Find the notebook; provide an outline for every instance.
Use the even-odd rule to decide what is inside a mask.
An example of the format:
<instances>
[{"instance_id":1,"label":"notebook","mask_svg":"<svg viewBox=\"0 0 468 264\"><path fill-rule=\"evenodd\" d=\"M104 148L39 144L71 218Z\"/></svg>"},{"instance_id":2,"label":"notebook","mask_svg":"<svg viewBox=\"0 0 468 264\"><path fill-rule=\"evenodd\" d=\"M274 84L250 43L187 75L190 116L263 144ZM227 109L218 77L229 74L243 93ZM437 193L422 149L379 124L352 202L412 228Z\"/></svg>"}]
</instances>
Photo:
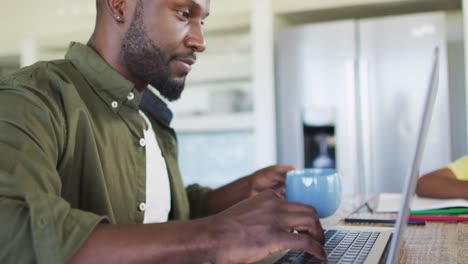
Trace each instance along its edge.
<instances>
[{"instance_id":1,"label":"notebook","mask_svg":"<svg viewBox=\"0 0 468 264\"><path fill-rule=\"evenodd\" d=\"M439 76L439 52L437 46L434 51L434 58L424 105L422 117L418 133L418 137L416 148L409 175L406 180L405 186L396 223L395 229L358 226L354 227L350 226L342 226L331 228L325 231L325 249L328 254L328 259L325 263L384 263L391 264L396 263L399 256L400 247L405 228L408 223L409 209L410 201L414 193L416 184L419 174L419 169L430 122L437 92ZM303 251L290 251L279 253L272 255L257 263L295 264L293 263L323 263L318 259Z\"/></svg>"},{"instance_id":2,"label":"notebook","mask_svg":"<svg viewBox=\"0 0 468 264\"><path fill-rule=\"evenodd\" d=\"M412 214L418 214L418 212L435 210L441 209L448 212L455 211L461 213L468 213L468 200L464 199L445 199L425 198L416 196L412 199L410 207ZM378 200L378 205L375 211L381 213L393 212L397 212L401 203L401 194L389 193L384 193L379 195ZM453 210L448 210L449 209L455 209Z\"/></svg>"}]
</instances>

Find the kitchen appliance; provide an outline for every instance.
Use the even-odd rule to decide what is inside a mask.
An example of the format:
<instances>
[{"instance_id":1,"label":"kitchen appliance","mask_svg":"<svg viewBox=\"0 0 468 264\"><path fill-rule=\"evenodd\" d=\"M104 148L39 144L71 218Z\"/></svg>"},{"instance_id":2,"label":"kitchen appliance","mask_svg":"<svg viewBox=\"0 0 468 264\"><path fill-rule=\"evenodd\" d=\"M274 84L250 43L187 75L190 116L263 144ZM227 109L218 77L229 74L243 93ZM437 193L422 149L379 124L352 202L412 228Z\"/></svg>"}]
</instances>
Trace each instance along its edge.
<instances>
[{"instance_id":1,"label":"kitchen appliance","mask_svg":"<svg viewBox=\"0 0 468 264\"><path fill-rule=\"evenodd\" d=\"M291 164L300 168L313 166L312 152L308 146L313 138L324 132L332 138L334 155L330 155L342 177L344 194L371 194L381 192L400 192L403 187L404 177L411 161L411 150L415 148L418 119L422 107L424 90L427 86L427 74L431 60L428 56L436 45L440 47L440 72L439 91L425 153L421 167L421 174L445 166L453 159L451 137L455 134L451 130L449 95L446 23L446 13L433 12L375 18L317 23L286 28L279 34L277 46L277 109L278 159L280 164ZM465 124L466 120L464 116L456 122ZM311 128L316 135L310 135Z\"/></svg>"}]
</instances>

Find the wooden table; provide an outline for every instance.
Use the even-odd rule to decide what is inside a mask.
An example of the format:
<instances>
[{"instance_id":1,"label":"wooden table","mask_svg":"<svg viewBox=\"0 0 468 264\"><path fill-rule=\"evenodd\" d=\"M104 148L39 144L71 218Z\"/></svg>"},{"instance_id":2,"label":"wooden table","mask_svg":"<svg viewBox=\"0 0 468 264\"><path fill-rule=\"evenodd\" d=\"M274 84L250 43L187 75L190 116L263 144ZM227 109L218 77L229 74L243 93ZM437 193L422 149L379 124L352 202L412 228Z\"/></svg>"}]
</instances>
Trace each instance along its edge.
<instances>
[{"instance_id":1,"label":"wooden table","mask_svg":"<svg viewBox=\"0 0 468 264\"><path fill-rule=\"evenodd\" d=\"M431 222L427 222L425 226L408 226L405 232L404 241L400 253L400 258L399 263L417 263L424 264L435 263L439 264L452 263L468 263L468 222L453 223ZM343 201L338 211L332 216L327 218L321 219L322 224L325 228L338 225L357 225L355 224L348 224L343 222L344 218L354 212L365 210L364 203L374 197L362 198L352 198L346 197Z\"/></svg>"}]
</instances>

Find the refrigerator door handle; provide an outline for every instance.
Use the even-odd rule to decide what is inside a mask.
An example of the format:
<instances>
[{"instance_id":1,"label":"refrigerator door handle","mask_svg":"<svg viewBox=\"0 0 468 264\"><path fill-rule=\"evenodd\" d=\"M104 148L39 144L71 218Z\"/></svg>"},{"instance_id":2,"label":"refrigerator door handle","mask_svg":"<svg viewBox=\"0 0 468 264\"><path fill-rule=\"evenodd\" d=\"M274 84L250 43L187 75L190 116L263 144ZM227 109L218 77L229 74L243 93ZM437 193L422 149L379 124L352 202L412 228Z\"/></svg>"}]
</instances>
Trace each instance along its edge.
<instances>
[{"instance_id":1,"label":"refrigerator door handle","mask_svg":"<svg viewBox=\"0 0 468 264\"><path fill-rule=\"evenodd\" d=\"M372 178L373 165L375 161L373 159L374 155L372 146L373 142L372 133L372 120L371 94L369 82L371 81L369 72L370 68L368 59L362 56L357 63L358 67L357 78L358 85L356 87L357 130L360 158L360 173L361 193L367 195L373 190L372 186L375 184L373 176Z\"/></svg>"},{"instance_id":2,"label":"refrigerator door handle","mask_svg":"<svg viewBox=\"0 0 468 264\"><path fill-rule=\"evenodd\" d=\"M344 82L345 86L341 91L342 96L338 96L337 107L336 138L338 146L336 147L337 169L342 173L343 186L347 186L345 192L351 193L364 194L362 173L361 166L362 154L360 141L361 139L360 135L361 128L359 128L358 110L357 106L358 100L357 88L359 84L358 79L358 60L354 58L349 58L344 61L345 71Z\"/></svg>"}]
</instances>

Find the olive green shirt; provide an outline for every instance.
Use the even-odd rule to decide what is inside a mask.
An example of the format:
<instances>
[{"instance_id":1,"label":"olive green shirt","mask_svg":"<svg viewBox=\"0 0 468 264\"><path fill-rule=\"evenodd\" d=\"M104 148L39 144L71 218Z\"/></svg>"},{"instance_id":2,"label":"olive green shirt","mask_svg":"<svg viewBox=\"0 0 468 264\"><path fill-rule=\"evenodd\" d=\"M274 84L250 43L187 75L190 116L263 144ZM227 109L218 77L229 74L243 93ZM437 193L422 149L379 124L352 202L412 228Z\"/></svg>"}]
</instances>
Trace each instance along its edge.
<instances>
[{"instance_id":1,"label":"olive green shirt","mask_svg":"<svg viewBox=\"0 0 468 264\"><path fill-rule=\"evenodd\" d=\"M195 185L185 189L180 174L177 159L177 144L175 133L169 126L171 114L163 102L147 90L142 96L136 90L133 83L121 76L92 49L79 43L72 43L64 60L36 63L0 80L0 263L64 263L76 252L98 223L125 224L143 223L144 214L139 205L145 202L146 192L146 161L142 120L138 112L140 108L150 119L167 166L171 188L171 210L169 218L173 220L194 218L205 215L205 202L207 189Z\"/></svg>"}]
</instances>

